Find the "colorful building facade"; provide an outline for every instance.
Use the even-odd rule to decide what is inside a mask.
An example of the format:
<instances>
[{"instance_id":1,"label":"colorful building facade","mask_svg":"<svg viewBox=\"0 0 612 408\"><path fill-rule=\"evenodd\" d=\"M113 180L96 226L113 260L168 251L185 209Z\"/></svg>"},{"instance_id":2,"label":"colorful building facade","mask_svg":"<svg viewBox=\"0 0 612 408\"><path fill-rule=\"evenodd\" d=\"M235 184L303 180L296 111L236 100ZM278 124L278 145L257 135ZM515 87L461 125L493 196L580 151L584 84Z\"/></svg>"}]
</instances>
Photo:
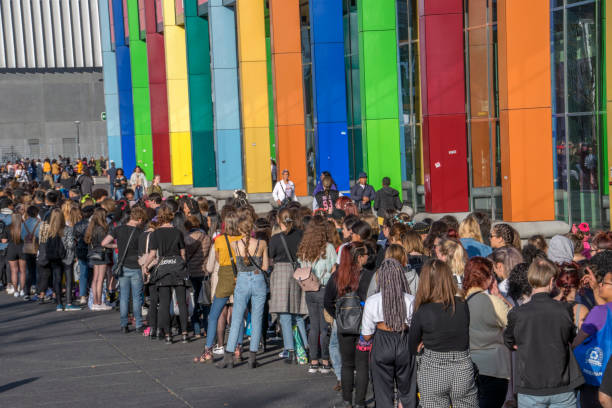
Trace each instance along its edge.
<instances>
[{"instance_id":1,"label":"colorful building facade","mask_svg":"<svg viewBox=\"0 0 612 408\"><path fill-rule=\"evenodd\" d=\"M606 7L606 0L328 0L101 0L103 30L104 60L106 101L117 108L107 109L110 158L125 166L141 165L150 179L155 173L171 184L227 190L241 188L252 194L272 191L272 162L278 170L289 169L299 195L311 194L323 171L330 171L340 190L347 191L363 170L369 174L369 182L377 189L386 175L402 194L404 201L419 211L446 212L485 211L496 220L589 222L594 226L608 225L610 160L607 108L610 101L607 76L612 56L606 40L612 7Z\"/></svg>"}]
</instances>

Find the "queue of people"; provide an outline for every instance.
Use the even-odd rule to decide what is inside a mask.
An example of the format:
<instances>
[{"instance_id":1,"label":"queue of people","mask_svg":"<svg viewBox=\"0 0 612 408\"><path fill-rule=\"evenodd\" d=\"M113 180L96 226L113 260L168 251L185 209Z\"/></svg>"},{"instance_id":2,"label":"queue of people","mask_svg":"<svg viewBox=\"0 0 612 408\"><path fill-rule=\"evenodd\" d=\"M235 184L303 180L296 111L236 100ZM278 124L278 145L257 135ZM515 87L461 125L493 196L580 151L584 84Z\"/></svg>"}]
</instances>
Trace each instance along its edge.
<instances>
[{"instance_id":1,"label":"queue of people","mask_svg":"<svg viewBox=\"0 0 612 408\"><path fill-rule=\"evenodd\" d=\"M119 306L119 330L172 344L204 340L201 353L192 360L197 364L213 364L219 369L231 369L243 365L256 370L261 351L267 352L271 336L282 336L281 359L288 365L302 366L311 375L330 375L330 385L339 392L339 400L330 405L345 407L458 407L612 407L610 366L612 322L612 231L591 233L582 226L548 241L540 236L530 237L525 245L516 229L505 223L492 224L486 213L472 213L460 222L452 216L415 222L402 209L387 179L381 192L373 191L364 172L351 197L335 195L331 175L323 175L316 211L298 203L287 171L273 196L279 208L258 215L241 190L218 210L213 201L187 196L163 198L157 191L150 191L137 170L129 183L140 191L131 191L122 169L115 169L113 195L98 193L93 197L62 194L59 187L44 190L34 183L11 179L0 193L0 277L8 295L41 304L53 302L58 312L109 312Z\"/></svg>"}]
</instances>

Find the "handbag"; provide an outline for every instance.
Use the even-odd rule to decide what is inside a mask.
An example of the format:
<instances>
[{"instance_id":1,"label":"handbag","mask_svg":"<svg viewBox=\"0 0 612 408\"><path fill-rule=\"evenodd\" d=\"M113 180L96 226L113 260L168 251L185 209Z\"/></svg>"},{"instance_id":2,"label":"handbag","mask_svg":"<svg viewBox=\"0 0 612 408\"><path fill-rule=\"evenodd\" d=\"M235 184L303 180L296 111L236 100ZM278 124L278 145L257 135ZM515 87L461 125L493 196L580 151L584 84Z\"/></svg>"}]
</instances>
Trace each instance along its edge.
<instances>
[{"instance_id":1,"label":"handbag","mask_svg":"<svg viewBox=\"0 0 612 408\"><path fill-rule=\"evenodd\" d=\"M597 387L601 386L603 375L612 354L612 313L606 305L607 315L605 324L596 334L589 337L582 343L574 349L574 354L581 370L586 383Z\"/></svg>"},{"instance_id":2,"label":"handbag","mask_svg":"<svg viewBox=\"0 0 612 408\"><path fill-rule=\"evenodd\" d=\"M103 249L101 250L90 245L88 249L87 257L89 261L103 261L105 258L105 254Z\"/></svg>"},{"instance_id":3,"label":"handbag","mask_svg":"<svg viewBox=\"0 0 612 408\"><path fill-rule=\"evenodd\" d=\"M187 280L189 279L185 262L182 256L176 255L166 256L159 254L159 260L150 280L152 282L157 282L169 275L174 274L178 279ZM178 244L178 237L175 242L169 247L172 247L176 244Z\"/></svg>"},{"instance_id":4,"label":"handbag","mask_svg":"<svg viewBox=\"0 0 612 408\"><path fill-rule=\"evenodd\" d=\"M126 255L134 233L136 229L134 228L131 232L123 254L121 258L118 263L114 265L112 269L112 273L113 277L118 278L122 276L123 274L123 264L125 260Z\"/></svg>"},{"instance_id":5,"label":"handbag","mask_svg":"<svg viewBox=\"0 0 612 408\"><path fill-rule=\"evenodd\" d=\"M308 292L315 292L319 290L321 285L318 278L312 272L312 267L310 266L297 268L294 272L293 277L299 284L303 291Z\"/></svg>"}]
</instances>

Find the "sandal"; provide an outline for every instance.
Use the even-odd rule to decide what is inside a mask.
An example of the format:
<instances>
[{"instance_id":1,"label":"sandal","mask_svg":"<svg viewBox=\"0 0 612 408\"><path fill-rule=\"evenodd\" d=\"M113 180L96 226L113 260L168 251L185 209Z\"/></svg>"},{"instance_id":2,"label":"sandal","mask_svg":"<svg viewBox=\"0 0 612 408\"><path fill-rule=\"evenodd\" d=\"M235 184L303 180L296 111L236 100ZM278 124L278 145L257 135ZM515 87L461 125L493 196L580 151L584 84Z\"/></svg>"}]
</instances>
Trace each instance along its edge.
<instances>
[{"instance_id":1,"label":"sandal","mask_svg":"<svg viewBox=\"0 0 612 408\"><path fill-rule=\"evenodd\" d=\"M213 355L210 349L205 348L204 352L199 356L194 358L194 363L212 363L213 361Z\"/></svg>"},{"instance_id":2,"label":"sandal","mask_svg":"<svg viewBox=\"0 0 612 408\"><path fill-rule=\"evenodd\" d=\"M238 364L242 362L242 355L240 347L237 347L233 354L234 354L233 358L234 364Z\"/></svg>"}]
</instances>

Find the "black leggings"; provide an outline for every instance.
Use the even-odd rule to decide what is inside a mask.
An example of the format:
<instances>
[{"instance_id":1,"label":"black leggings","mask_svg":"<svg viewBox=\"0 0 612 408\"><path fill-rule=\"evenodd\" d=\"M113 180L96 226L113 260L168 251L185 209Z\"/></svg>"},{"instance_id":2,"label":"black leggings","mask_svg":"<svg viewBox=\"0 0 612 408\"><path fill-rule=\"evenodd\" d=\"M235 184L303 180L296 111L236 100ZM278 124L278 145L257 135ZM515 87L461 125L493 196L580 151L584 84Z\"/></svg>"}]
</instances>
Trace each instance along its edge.
<instances>
[{"instance_id":1,"label":"black leggings","mask_svg":"<svg viewBox=\"0 0 612 408\"><path fill-rule=\"evenodd\" d=\"M159 328L164 330L166 335L171 335L171 330L170 307L172 296L172 289L174 288L179 306L179 314L182 333L187 332L188 322L188 314L186 302L186 286L177 286L173 287L167 286L158 286L159 298L159 307L158 316Z\"/></svg>"},{"instance_id":2,"label":"black leggings","mask_svg":"<svg viewBox=\"0 0 612 408\"><path fill-rule=\"evenodd\" d=\"M416 402L416 367L415 358L410 352L408 345L408 332L392 332L377 330L373 339L371 355L371 365L374 390L377 408L390 408L394 406L394 388L397 384L398 396L404 407L414 406ZM344 370L341 375L344 377Z\"/></svg>"},{"instance_id":3,"label":"black leggings","mask_svg":"<svg viewBox=\"0 0 612 408\"><path fill-rule=\"evenodd\" d=\"M344 401L352 403L353 387L355 385L355 405L365 405L365 398L369 381L369 367L368 369L369 352L361 351L357 350L356 347L359 339L359 335L342 334L338 333L338 338L339 346L342 362L341 376L342 394ZM353 374L356 369L356 375Z\"/></svg>"},{"instance_id":4,"label":"black leggings","mask_svg":"<svg viewBox=\"0 0 612 408\"><path fill-rule=\"evenodd\" d=\"M54 289L56 296L56 303L60 306L62 303L62 277L65 276L66 288L66 305L72 304L72 265L66 265L61 261L53 261L49 263L53 273L53 283Z\"/></svg>"},{"instance_id":5,"label":"black leggings","mask_svg":"<svg viewBox=\"0 0 612 408\"><path fill-rule=\"evenodd\" d=\"M150 284L152 285L148 285L149 295L150 296L149 301L150 301L148 315L148 323L152 330L151 334L155 334L154 330L157 330L158 326L158 310L159 294L158 287L154 284Z\"/></svg>"},{"instance_id":6,"label":"black leggings","mask_svg":"<svg viewBox=\"0 0 612 408\"><path fill-rule=\"evenodd\" d=\"M31 286L35 284L37 279L36 274L37 270L36 259L36 254L25 254L26 268L26 294L29 294Z\"/></svg>"}]
</instances>

